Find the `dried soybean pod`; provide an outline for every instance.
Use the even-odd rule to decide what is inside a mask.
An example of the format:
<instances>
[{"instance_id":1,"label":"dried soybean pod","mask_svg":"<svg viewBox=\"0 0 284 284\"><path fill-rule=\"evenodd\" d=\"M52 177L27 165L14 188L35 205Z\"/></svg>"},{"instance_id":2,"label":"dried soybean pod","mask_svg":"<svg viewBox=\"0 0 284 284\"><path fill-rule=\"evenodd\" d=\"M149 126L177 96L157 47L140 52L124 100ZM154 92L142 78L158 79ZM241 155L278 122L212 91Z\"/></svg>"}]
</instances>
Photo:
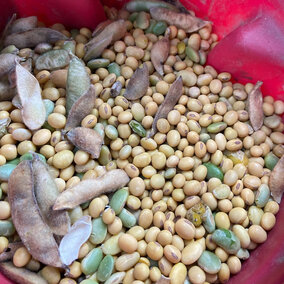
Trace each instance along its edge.
<instances>
[{"instance_id":1,"label":"dried soybean pod","mask_svg":"<svg viewBox=\"0 0 284 284\"><path fill-rule=\"evenodd\" d=\"M165 277L163 274L158 281L157 280L156 284L170 284L171 282L171 281L169 277Z\"/></svg>"},{"instance_id":2,"label":"dried soybean pod","mask_svg":"<svg viewBox=\"0 0 284 284\"><path fill-rule=\"evenodd\" d=\"M58 248L57 244L49 227L43 220L40 214L40 212L34 196L34 180L32 170L32 160L25 160L18 165L14 170L11 175L8 182L8 197L11 208L12 219L16 229L23 243L31 255L36 259L44 264L59 267L64 267L60 259Z\"/></svg>"},{"instance_id":3,"label":"dried soybean pod","mask_svg":"<svg viewBox=\"0 0 284 284\"><path fill-rule=\"evenodd\" d=\"M0 262L11 260L13 258L14 254L18 248L22 247L24 246L22 242L18 242L14 243L9 243L8 245L8 249L7 247L6 251L2 252L0 255Z\"/></svg>"},{"instance_id":4,"label":"dried soybean pod","mask_svg":"<svg viewBox=\"0 0 284 284\"><path fill-rule=\"evenodd\" d=\"M95 103L97 95L95 91L95 89L93 85L91 85L87 92L83 95L74 103L69 112L65 128L66 131L68 131L75 127L79 126L84 117L86 117L92 110L95 106Z\"/></svg>"},{"instance_id":5,"label":"dried soybean pod","mask_svg":"<svg viewBox=\"0 0 284 284\"><path fill-rule=\"evenodd\" d=\"M68 70L67 80L66 91L67 91L66 106L67 114L70 110L74 103L77 101L79 97L86 93L90 86L90 80L84 64L78 57L74 56L73 57L70 62Z\"/></svg>"},{"instance_id":6,"label":"dried soybean pod","mask_svg":"<svg viewBox=\"0 0 284 284\"><path fill-rule=\"evenodd\" d=\"M13 69L14 69L17 61L18 61L19 57L13 54L7 53L3 53L5 54L0 54L0 77L7 74L8 73Z\"/></svg>"},{"instance_id":7,"label":"dried soybean pod","mask_svg":"<svg viewBox=\"0 0 284 284\"><path fill-rule=\"evenodd\" d=\"M144 11L149 12L150 9L154 7L162 7L167 9L176 10L177 12L177 8L169 3L163 2L165 1L151 0L152 1L146 0L136 0L134 1L129 1L125 6L127 11L132 12L137 12Z\"/></svg>"},{"instance_id":8,"label":"dried soybean pod","mask_svg":"<svg viewBox=\"0 0 284 284\"><path fill-rule=\"evenodd\" d=\"M92 158L98 158L100 154L101 147L103 143L103 140L101 136L94 130L89 128L81 127L77 127L72 129L67 133L67 137L70 142L78 148L91 154Z\"/></svg>"},{"instance_id":9,"label":"dried soybean pod","mask_svg":"<svg viewBox=\"0 0 284 284\"><path fill-rule=\"evenodd\" d=\"M5 78L0 81L0 101L8 101L12 100L16 93L16 90L13 86L12 88L7 78Z\"/></svg>"},{"instance_id":10,"label":"dried soybean pod","mask_svg":"<svg viewBox=\"0 0 284 284\"><path fill-rule=\"evenodd\" d=\"M35 63L35 65L36 69L41 70L48 70L52 71L53 70L62 68L68 65L70 61L69 55L67 51L63 49L59 50L51 50L44 53L38 57Z\"/></svg>"},{"instance_id":11,"label":"dried soybean pod","mask_svg":"<svg viewBox=\"0 0 284 284\"><path fill-rule=\"evenodd\" d=\"M2 49L3 48L4 40L9 33L9 31L11 28L12 24L15 20L17 15L16 14L15 12L8 21L1 35L0 42L0 49Z\"/></svg>"},{"instance_id":12,"label":"dried soybean pod","mask_svg":"<svg viewBox=\"0 0 284 284\"><path fill-rule=\"evenodd\" d=\"M17 92L19 96L21 103L22 108L21 111L22 117L25 124L30 130L35 130L39 128L44 124L45 120L46 113L44 105L42 99L40 86L36 78L32 74L19 64L17 62L16 67L16 84Z\"/></svg>"},{"instance_id":13,"label":"dried soybean pod","mask_svg":"<svg viewBox=\"0 0 284 284\"><path fill-rule=\"evenodd\" d=\"M148 68L146 63L144 63L142 68L138 68L134 73L130 79L126 89L123 95L129 100L136 100L140 98L146 94L149 84L149 73Z\"/></svg>"},{"instance_id":14,"label":"dried soybean pod","mask_svg":"<svg viewBox=\"0 0 284 284\"><path fill-rule=\"evenodd\" d=\"M5 263L0 263L0 272L1 272L10 279L14 281L16 282L14 283L29 284L48 284L48 282L38 274L27 269L23 268L18 268L13 265L12 262L3 262Z\"/></svg>"},{"instance_id":15,"label":"dried soybean pod","mask_svg":"<svg viewBox=\"0 0 284 284\"><path fill-rule=\"evenodd\" d=\"M64 69L59 69L61 70L56 70L51 72L50 77L51 82L58 88L66 88L67 80L68 70Z\"/></svg>"},{"instance_id":16,"label":"dried soybean pod","mask_svg":"<svg viewBox=\"0 0 284 284\"><path fill-rule=\"evenodd\" d=\"M45 42L53 44L59 40L64 40L68 39L65 35L58 31L52 29L46 28L36 28L24 32L16 33L7 36L4 41L4 46L13 45L20 49L22 48L33 47L40 43Z\"/></svg>"},{"instance_id":17,"label":"dried soybean pod","mask_svg":"<svg viewBox=\"0 0 284 284\"><path fill-rule=\"evenodd\" d=\"M31 17L20 18L14 21L13 22L10 27L8 33L10 34L22 32L27 31L33 29L37 27L37 21L38 21L36 16L29 16Z\"/></svg>"},{"instance_id":18,"label":"dried soybean pod","mask_svg":"<svg viewBox=\"0 0 284 284\"><path fill-rule=\"evenodd\" d=\"M108 20L102 22L98 24L94 31L93 30L92 36L95 37L103 31L105 27L109 25L111 22L112 24L112 21L108 19Z\"/></svg>"},{"instance_id":19,"label":"dried soybean pod","mask_svg":"<svg viewBox=\"0 0 284 284\"><path fill-rule=\"evenodd\" d=\"M171 86L163 102L159 107L154 119L150 133L148 134L148 138L153 136L157 131L157 121L161 118L166 118L168 114L173 108L179 99L182 94L183 85L181 76L179 76Z\"/></svg>"},{"instance_id":20,"label":"dried soybean pod","mask_svg":"<svg viewBox=\"0 0 284 284\"><path fill-rule=\"evenodd\" d=\"M263 105L263 98L262 93L260 88L263 83L264 82L258 81L255 85L254 87L248 95L248 108L250 120L252 126L255 131L259 130L262 126L264 117L262 103Z\"/></svg>"},{"instance_id":21,"label":"dried soybean pod","mask_svg":"<svg viewBox=\"0 0 284 284\"><path fill-rule=\"evenodd\" d=\"M80 182L76 185L72 187L67 189L59 195L53 207L54 210L70 209L76 207L76 206L102 194L106 194L114 191L125 186L129 182L129 178L125 171L119 169L115 169L107 172L103 175L95 179L87 179Z\"/></svg>"},{"instance_id":22,"label":"dried soybean pod","mask_svg":"<svg viewBox=\"0 0 284 284\"><path fill-rule=\"evenodd\" d=\"M152 64L153 64L156 71L162 76L163 76L164 72L163 68L163 64L166 60L168 57L169 51L170 49L169 34L167 31L167 35L163 38L155 43L152 48L151 51L151 58Z\"/></svg>"},{"instance_id":23,"label":"dried soybean pod","mask_svg":"<svg viewBox=\"0 0 284 284\"><path fill-rule=\"evenodd\" d=\"M282 156L280 160L277 163L270 175L269 182L269 186L271 193L271 194L276 202L280 204L281 200L284 190L284 181L283 177L284 169L284 156Z\"/></svg>"},{"instance_id":24,"label":"dried soybean pod","mask_svg":"<svg viewBox=\"0 0 284 284\"><path fill-rule=\"evenodd\" d=\"M52 176L51 176L45 163L44 164L35 154L32 163L32 169L34 180L34 185L35 197L43 219L45 223L49 226L53 234L60 235L64 235L68 232L70 225L70 221L69 217L68 212L64 211L56 211L52 209L56 199L60 195L57 187Z\"/></svg>"},{"instance_id":25,"label":"dried soybean pod","mask_svg":"<svg viewBox=\"0 0 284 284\"><path fill-rule=\"evenodd\" d=\"M158 21L165 21L167 24L176 26L176 27L181 28L186 31L185 32L189 33L197 31L205 26L210 23L210 22L202 20L202 19L196 17L189 14L181 13L170 10L165 8L159 7L155 7L150 9L150 13L153 19L157 20Z\"/></svg>"}]
</instances>

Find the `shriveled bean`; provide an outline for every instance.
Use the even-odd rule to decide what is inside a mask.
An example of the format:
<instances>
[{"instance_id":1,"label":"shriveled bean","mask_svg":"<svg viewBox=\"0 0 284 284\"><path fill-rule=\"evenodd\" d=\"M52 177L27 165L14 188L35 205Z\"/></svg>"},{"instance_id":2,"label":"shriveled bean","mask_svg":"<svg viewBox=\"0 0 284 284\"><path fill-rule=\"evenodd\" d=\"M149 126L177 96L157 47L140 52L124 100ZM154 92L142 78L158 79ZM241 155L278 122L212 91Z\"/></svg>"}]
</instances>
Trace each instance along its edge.
<instances>
[{"instance_id":1,"label":"shriveled bean","mask_svg":"<svg viewBox=\"0 0 284 284\"><path fill-rule=\"evenodd\" d=\"M92 220L92 232L89 240L94 244L99 244L103 242L106 236L107 232L107 227L103 222L101 217L99 217L97 218Z\"/></svg>"},{"instance_id":2,"label":"shriveled bean","mask_svg":"<svg viewBox=\"0 0 284 284\"><path fill-rule=\"evenodd\" d=\"M202 216L203 225L207 232L212 233L215 229L215 221L211 210L209 206L208 207L206 204L205 209L206 207L205 212Z\"/></svg>"},{"instance_id":3,"label":"shriveled bean","mask_svg":"<svg viewBox=\"0 0 284 284\"><path fill-rule=\"evenodd\" d=\"M86 275L90 275L96 272L99 266L99 265L103 258L103 253L101 248L95 248L89 252L87 256L85 256L81 263L81 268L82 272Z\"/></svg>"},{"instance_id":4,"label":"shriveled bean","mask_svg":"<svg viewBox=\"0 0 284 284\"><path fill-rule=\"evenodd\" d=\"M258 189L255 198L255 202L258 207L263 208L267 203L269 199L270 195L270 191L269 187L265 184L262 184Z\"/></svg>"},{"instance_id":5,"label":"shriveled bean","mask_svg":"<svg viewBox=\"0 0 284 284\"><path fill-rule=\"evenodd\" d=\"M111 199L110 203L110 207L114 210L116 214L119 214L125 205L129 194L127 189L123 188L115 192Z\"/></svg>"},{"instance_id":6,"label":"shriveled bean","mask_svg":"<svg viewBox=\"0 0 284 284\"><path fill-rule=\"evenodd\" d=\"M240 248L236 255L239 259L245 260L249 258L250 256L250 254L248 250L246 249L241 248L241 250Z\"/></svg>"},{"instance_id":7,"label":"shriveled bean","mask_svg":"<svg viewBox=\"0 0 284 284\"><path fill-rule=\"evenodd\" d=\"M232 231L224 229L217 229L212 235L212 239L215 243L221 247L227 252L231 254L236 254L240 248L240 241Z\"/></svg>"},{"instance_id":8,"label":"shriveled bean","mask_svg":"<svg viewBox=\"0 0 284 284\"><path fill-rule=\"evenodd\" d=\"M205 250L202 254L198 260L198 265L205 271L211 274L217 273L221 268L221 262L219 258L213 253L207 250Z\"/></svg>"},{"instance_id":9,"label":"shriveled bean","mask_svg":"<svg viewBox=\"0 0 284 284\"><path fill-rule=\"evenodd\" d=\"M94 70L95 69L107 67L110 63L109 59L101 58L96 58L98 59L93 59L88 62L87 65L90 69Z\"/></svg>"},{"instance_id":10,"label":"shriveled bean","mask_svg":"<svg viewBox=\"0 0 284 284\"><path fill-rule=\"evenodd\" d=\"M118 216L121 220L123 225L128 228L130 228L136 225L136 219L134 215L126 209L124 207L121 212L120 212Z\"/></svg>"}]
</instances>

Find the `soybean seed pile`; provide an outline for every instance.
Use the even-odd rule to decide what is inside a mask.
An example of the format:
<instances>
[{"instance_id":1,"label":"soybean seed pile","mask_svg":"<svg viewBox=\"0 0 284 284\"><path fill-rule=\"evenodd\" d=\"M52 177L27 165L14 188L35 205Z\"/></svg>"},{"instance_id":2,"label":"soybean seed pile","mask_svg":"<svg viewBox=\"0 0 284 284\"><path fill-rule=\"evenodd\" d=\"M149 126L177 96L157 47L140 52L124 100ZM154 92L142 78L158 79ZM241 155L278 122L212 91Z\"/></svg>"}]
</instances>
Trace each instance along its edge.
<instances>
[{"instance_id":1,"label":"soybean seed pile","mask_svg":"<svg viewBox=\"0 0 284 284\"><path fill-rule=\"evenodd\" d=\"M231 75L226 72L218 73L212 66L206 65L207 53L219 43L216 34L212 33L212 24L195 17L194 12L180 12L180 8L165 2L136 0L128 3L122 10L105 7L108 20L100 24L93 32L86 27L69 31L60 23L47 28L34 17L17 19L13 16L2 35L0 61L0 261L0 271L18 283L83 284L147 283L194 284L227 282L231 276L241 271L242 261L248 259L251 251L267 240L267 233L274 227L284 187L283 175L284 169L284 124L280 121L284 110L284 103L267 96L262 99L261 82L242 84L231 82Z\"/></svg>"}]
</instances>

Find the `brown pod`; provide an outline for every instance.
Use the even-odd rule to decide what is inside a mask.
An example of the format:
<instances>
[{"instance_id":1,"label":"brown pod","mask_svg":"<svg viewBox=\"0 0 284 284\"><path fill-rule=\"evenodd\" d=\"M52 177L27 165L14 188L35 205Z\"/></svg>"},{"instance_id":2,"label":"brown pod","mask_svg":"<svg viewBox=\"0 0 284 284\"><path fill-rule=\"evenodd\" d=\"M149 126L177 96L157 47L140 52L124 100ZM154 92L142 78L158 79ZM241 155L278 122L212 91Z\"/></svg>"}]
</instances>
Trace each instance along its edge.
<instances>
[{"instance_id":1,"label":"brown pod","mask_svg":"<svg viewBox=\"0 0 284 284\"><path fill-rule=\"evenodd\" d=\"M270 175L269 182L269 186L271 193L271 194L276 202L280 204L281 200L284 190L284 180L283 176L284 172L284 156L282 156L275 166Z\"/></svg>"}]
</instances>

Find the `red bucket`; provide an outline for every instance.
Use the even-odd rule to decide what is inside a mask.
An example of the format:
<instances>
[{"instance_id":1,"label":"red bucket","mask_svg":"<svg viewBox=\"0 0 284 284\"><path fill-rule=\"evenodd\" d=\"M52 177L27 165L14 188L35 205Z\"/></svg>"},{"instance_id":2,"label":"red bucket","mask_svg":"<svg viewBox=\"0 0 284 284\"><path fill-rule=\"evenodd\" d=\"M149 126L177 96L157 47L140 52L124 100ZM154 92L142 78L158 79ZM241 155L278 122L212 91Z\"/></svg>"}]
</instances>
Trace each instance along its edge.
<instances>
[{"instance_id":1,"label":"red bucket","mask_svg":"<svg viewBox=\"0 0 284 284\"><path fill-rule=\"evenodd\" d=\"M284 1L278 0L195 0L189 1L183 0L182 4L187 8L195 11L196 15L213 22L214 30L222 40L209 55L207 63L213 66L219 71L229 71L233 76L235 81L243 83L260 80L264 82L262 89L264 95L271 95L276 99L284 100ZM101 3L97 0L50 0L46 1L26 0L8 0L0 2L0 29L2 30L8 18L15 12L21 17L35 15L42 21L49 25L59 22L70 28L88 27L92 29L101 21L105 19L104 11ZM284 225L284 205L281 204L275 227L269 232L267 241L251 253L251 257L243 264L241 272L230 279L229 284L279 284L284 283ZM104 5L120 7L127 1L121 0L104 0ZM12 283L0 274L0 284Z\"/></svg>"}]
</instances>

